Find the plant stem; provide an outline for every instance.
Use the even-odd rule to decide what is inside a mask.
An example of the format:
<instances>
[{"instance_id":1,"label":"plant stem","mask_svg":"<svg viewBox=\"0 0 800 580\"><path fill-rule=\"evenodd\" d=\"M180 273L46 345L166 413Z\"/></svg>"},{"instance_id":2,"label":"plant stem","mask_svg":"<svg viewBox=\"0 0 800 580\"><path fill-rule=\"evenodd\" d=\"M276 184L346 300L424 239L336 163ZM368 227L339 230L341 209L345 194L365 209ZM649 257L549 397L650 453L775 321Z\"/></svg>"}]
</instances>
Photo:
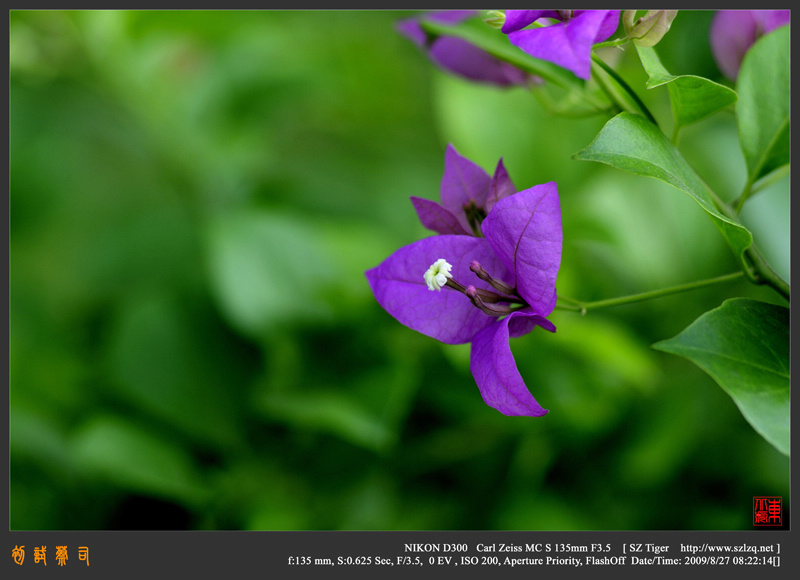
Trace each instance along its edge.
<instances>
[{"instance_id":1,"label":"plant stem","mask_svg":"<svg viewBox=\"0 0 800 580\"><path fill-rule=\"evenodd\" d=\"M568 302L574 305L578 305L582 303L580 301L569 297L563 296L558 296L558 299L563 301Z\"/></svg>"},{"instance_id":2,"label":"plant stem","mask_svg":"<svg viewBox=\"0 0 800 580\"><path fill-rule=\"evenodd\" d=\"M752 195L753 191L753 186L754 182L752 176L749 176L747 181L742 192L738 198L731 204L736 214L740 213L741 210L746 200Z\"/></svg>"},{"instance_id":3,"label":"plant stem","mask_svg":"<svg viewBox=\"0 0 800 580\"><path fill-rule=\"evenodd\" d=\"M743 256L737 256L741 263L744 272L751 282L757 285L765 284L771 287L788 301L790 301L790 285L781 278L767 263L753 244L743 251ZM714 193L708 185L704 183L706 189L719 211L736 224L741 224L733 204L726 204ZM751 186L752 182L748 179L748 184L736 205L740 206L746 198L755 191Z\"/></svg>"},{"instance_id":4,"label":"plant stem","mask_svg":"<svg viewBox=\"0 0 800 580\"><path fill-rule=\"evenodd\" d=\"M772 269L752 243L741 255L736 255L744 273L752 284L760 285L765 284L771 287L788 301L790 301L790 285L786 282ZM738 201L727 204L701 179L704 187L718 211L737 225L741 225L735 205L741 207L745 199L758 189L752 187L752 179L749 179ZM764 186L759 184L759 188Z\"/></svg>"},{"instance_id":5,"label":"plant stem","mask_svg":"<svg viewBox=\"0 0 800 580\"><path fill-rule=\"evenodd\" d=\"M752 245L745 250L745 255L752 263L754 270L754 279L752 281L756 284L767 284L780 294L788 301L790 301L790 285L783 280L769 265L764 259L756 248Z\"/></svg>"},{"instance_id":6,"label":"plant stem","mask_svg":"<svg viewBox=\"0 0 800 580\"><path fill-rule=\"evenodd\" d=\"M583 302L565 297L560 298L566 302L572 303L568 305L558 305L557 308L567 310L578 311L584 316L588 310L634 303L644 301L691 290L711 285L735 280L745 275L741 270L733 273L709 279L689 283L653 291L614 298L590 302Z\"/></svg>"},{"instance_id":7,"label":"plant stem","mask_svg":"<svg viewBox=\"0 0 800 580\"><path fill-rule=\"evenodd\" d=\"M612 101L616 103L624 110L637 114L642 114L652 123L658 127L658 124L651 113L638 96L619 74L593 52L591 57L594 64L601 69L624 91L624 95L620 95L615 91L595 72L595 77L600 85Z\"/></svg>"},{"instance_id":8,"label":"plant stem","mask_svg":"<svg viewBox=\"0 0 800 580\"><path fill-rule=\"evenodd\" d=\"M598 49L610 47L616 47L621 46L630 42L630 39L626 37L620 38L615 40L607 41L595 44L591 47L593 51Z\"/></svg>"},{"instance_id":9,"label":"plant stem","mask_svg":"<svg viewBox=\"0 0 800 580\"><path fill-rule=\"evenodd\" d=\"M784 165L784 166L772 172L754 184L755 183L749 178L740 196L734 201L731 204L737 214L740 212L746 200L753 195L771 185L785 176L790 172L790 165Z\"/></svg>"},{"instance_id":10,"label":"plant stem","mask_svg":"<svg viewBox=\"0 0 800 580\"><path fill-rule=\"evenodd\" d=\"M777 169L755 183L751 190L750 195L752 195L766 188L789 174L791 169L789 163Z\"/></svg>"}]
</instances>

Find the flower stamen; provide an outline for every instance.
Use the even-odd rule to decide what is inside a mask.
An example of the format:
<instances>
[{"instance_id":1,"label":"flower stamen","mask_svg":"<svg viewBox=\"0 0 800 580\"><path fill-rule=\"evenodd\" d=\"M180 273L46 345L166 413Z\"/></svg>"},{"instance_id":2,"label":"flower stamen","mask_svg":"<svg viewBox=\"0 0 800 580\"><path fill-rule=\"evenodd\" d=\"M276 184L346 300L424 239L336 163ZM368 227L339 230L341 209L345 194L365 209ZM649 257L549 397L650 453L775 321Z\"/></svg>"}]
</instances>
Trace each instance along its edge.
<instances>
[{"instance_id":1,"label":"flower stamen","mask_svg":"<svg viewBox=\"0 0 800 580\"><path fill-rule=\"evenodd\" d=\"M486 314L490 316L502 316L512 313L512 308L507 304L487 304L482 300L478 290L473 286L470 285L466 288L465 293L470 299L474 305Z\"/></svg>"},{"instance_id":2,"label":"flower stamen","mask_svg":"<svg viewBox=\"0 0 800 580\"><path fill-rule=\"evenodd\" d=\"M510 313L514 309L507 303L515 303L527 306L524 300L517 295L515 289L505 283L490 276L476 260L470 264L470 269L483 280L489 283L504 294L510 294L510 296L504 296L491 290L474 288L473 284L465 287L451 275L452 265L443 259L439 259L428 268L424 275L424 279L429 289L439 291L444 285L468 296L475 306L490 316L503 316Z\"/></svg>"},{"instance_id":3,"label":"flower stamen","mask_svg":"<svg viewBox=\"0 0 800 580\"><path fill-rule=\"evenodd\" d=\"M470 270L476 274L480 279L488 283L499 292L513 296L517 295L515 288L498 279L493 278L481 265L478 261L473 260L470 265Z\"/></svg>"}]
</instances>

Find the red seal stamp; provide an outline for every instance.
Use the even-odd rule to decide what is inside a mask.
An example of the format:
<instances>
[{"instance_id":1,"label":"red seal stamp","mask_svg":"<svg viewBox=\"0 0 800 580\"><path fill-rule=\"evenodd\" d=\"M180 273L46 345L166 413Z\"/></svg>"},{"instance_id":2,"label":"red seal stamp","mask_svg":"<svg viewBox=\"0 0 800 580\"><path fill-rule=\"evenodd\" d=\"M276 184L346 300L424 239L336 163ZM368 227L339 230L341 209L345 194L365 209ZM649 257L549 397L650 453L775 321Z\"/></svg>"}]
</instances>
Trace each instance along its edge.
<instances>
[{"instance_id":1,"label":"red seal stamp","mask_svg":"<svg viewBox=\"0 0 800 580\"><path fill-rule=\"evenodd\" d=\"M753 496L753 526L782 526L782 496Z\"/></svg>"}]
</instances>

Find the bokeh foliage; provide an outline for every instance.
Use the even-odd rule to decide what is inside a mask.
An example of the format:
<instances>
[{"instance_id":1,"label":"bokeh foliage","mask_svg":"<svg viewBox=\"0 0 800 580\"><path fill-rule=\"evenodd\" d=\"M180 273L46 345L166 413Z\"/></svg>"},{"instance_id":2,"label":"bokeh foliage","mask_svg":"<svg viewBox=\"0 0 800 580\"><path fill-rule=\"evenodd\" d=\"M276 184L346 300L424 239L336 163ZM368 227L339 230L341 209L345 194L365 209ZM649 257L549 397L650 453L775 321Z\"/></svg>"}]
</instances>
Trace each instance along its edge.
<instances>
[{"instance_id":1,"label":"bokeh foliage","mask_svg":"<svg viewBox=\"0 0 800 580\"><path fill-rule=\"evenodd\" d=\"M689 361L650 349L734 295L781 303L772 291L742 282L585 315L556 311L557 334L537 332L511 342L522 377L550 414L540 419L504 417L483 403L468 369L468 346L445 346L399 325L376 304L362 275L396 248L425 236L407 196L437 198L446 144L490 170L501 156L518 188L558 181L564 224L564 255L557 289L565 295L591 301L724 274L738 267L719 232L692 200L664 184L569 158L596 136L606 119L550 117L527 91L474 85L440 72L393 27L407 13L343 11L11 11L10 16L10 365L11 529L601 529L750 529L754 495L782 495L789 505L789 461L754 432L722 389ZM723 112L683 129L678 147L713 188L734 198L746 176L733 116ZM749 201L741 216L774 269L789 279L788 178ZM667 71L722 81L707 47L708 12L680 13L658 50ZM644 91L646 77L635 55L609 48L606 54L660 119L671 116L665 87Z\"/></svg>"}]
</instances>

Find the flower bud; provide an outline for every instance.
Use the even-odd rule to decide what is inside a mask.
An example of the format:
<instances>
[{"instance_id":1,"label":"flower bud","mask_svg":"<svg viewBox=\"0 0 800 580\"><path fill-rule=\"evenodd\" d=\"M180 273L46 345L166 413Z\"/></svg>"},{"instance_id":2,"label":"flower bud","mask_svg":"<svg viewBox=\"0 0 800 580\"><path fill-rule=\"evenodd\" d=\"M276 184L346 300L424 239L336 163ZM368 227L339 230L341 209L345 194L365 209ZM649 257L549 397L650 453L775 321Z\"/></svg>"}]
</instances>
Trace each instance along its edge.
<instances>
[{"instance_id":1,"label":"flower bud","mask_svg":"<svg viewBox=\"0 0 800 580\"><path fill-rule=\"evenodd\" d=\"M496 29L501 29L505 21L505 12L501 10L490 10L486 12L486 17L482 20L490 26Z\"/></svg>"},{"instance_id":2,"label":"flower bud","mask_svg":"<svg viewBox=\"0 0 800 580\"><path fill-rule=\"evenodd\" d=\"M672 22L677 14L678 10L650 10L642 17L637 20L635 20L636 10L626 10L623 14L623 23L628 38L632 40L638 46L652 47L658 43L669 30Z\"/></svg>"}]
</instances>

